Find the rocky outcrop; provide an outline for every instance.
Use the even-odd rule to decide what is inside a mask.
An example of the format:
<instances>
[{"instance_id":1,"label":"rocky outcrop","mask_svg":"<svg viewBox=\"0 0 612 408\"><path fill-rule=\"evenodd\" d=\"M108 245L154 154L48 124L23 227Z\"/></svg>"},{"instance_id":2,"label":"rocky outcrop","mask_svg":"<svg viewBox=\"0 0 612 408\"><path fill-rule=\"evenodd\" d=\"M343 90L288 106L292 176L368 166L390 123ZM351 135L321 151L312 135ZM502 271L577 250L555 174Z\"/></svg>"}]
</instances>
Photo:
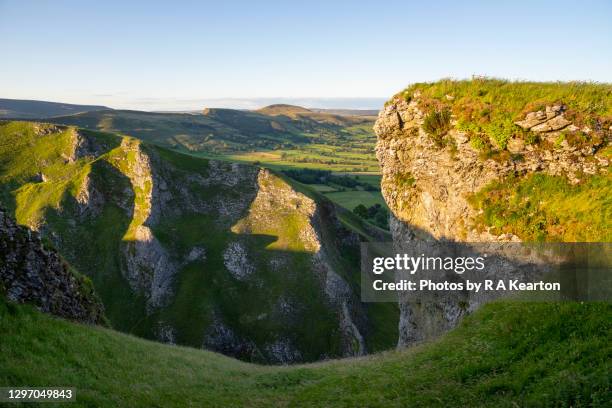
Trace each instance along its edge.
<instances>
[{"instance_id":1,"label":"rocky outcrop","mask_svg":"<svg viewBox=\"0 0 612 408\"><path fill-rule=\"evenodd\" d=\"M78 130L74 128L67 128L67 131L70 132L71 140L71 150L68 156L68 162L71 163L83 158L94 158L104 153L107 148L101 142L92 137L88 137Z\"/></svg>"},{"instance_id":2,"label":"rocky outcrop","mask_svg":"<svg viewBox=\"0 0 612 408\"><path fill-rule=\"evenodd\" d=\"M376 153L382 169L382 193L392 212L390 224L396 252L409 252L416 242L431 241L494 242L520 241L519 237L509 234L496 235L488 228L476 228L474 221L480 212L470 204L469 197L494 181L511 175L520 177L536 172L567 177L571 183L578 183L585 174L606 174L609 163L606 157L595 154L597 150L608 143L606 139L598 139L590 145L571 144L565 139L580 129L565 117L566 107L560 104L546 106L543 110L528 113L515 124L540 140L540 144L529 144L517 133L507 142L507 151L499 150L496 155L486 156L470 142L470 134L456 128L456 120L452 116L442 143L425 130L425 119L430 112L424 111L420 91L407 95L399 95L390 100L379 114L375 129L378 138ZM400 303L400 346L438 335L455 326L462 316L479 306L480 301L458 297L422 304L404 298ZM452 95L447 95L445 103L454 99Z\"/></svg>"},{"instance_id":3,"label":"rocky outcrop","mask_svg":"<svg viewBox=\"0 0 612 408\"><path fill-rule=\"evenodd\" d=\"M205 263L208 257L208 248L198 244L180 256L159 241L153 232L162 220L187 214L217 213L216 228L230 228L236 237L227 241L220 255L227 274L237 281L265 289L265 283L260 281L262 265L258 264L262 249L252 247L250 236L260 235L279 236L278 240L267 247L271 252L266 255L269 267L283 274L287 270L292 250L312 254L311 269L320 283L320 291L325 295L329 307L337 315L338 329L341 334L342 355L360 355L366 352L365 341L358 327L365 322L354 318L361 313L358 300L350 287L331 265L329 243L323 237L323 227L333 221L335 228L340 228L338 221L330 208L323 214L315 200L295 190L284 180L267 170L242 165L210 161L202 172L184 173L174 166L160 158L154 149L144 147L137 141L125 138L121 145L124 154L112 163L129 178L134 194L134 204L131 223L124 238L124 275L135 292L144 295L147 300L147 312L151 314L166 307L173 299L176 277L182 267L191 263ZM256 361L286 364L301 361L303 354L290 337L278 334L264 344L255 344L251 338L236 334L236 330L224 320L223 311L216 311L211 325L205 330L203 343L205 347L227 354ZM158 324L157 336L161 341L174 342L181 337L169 320ZM193 193L201 189L223 189L240 192L229 199L227 195L205 196ZM295 315L285 316L290 321L299 319L300 308L293 308ZM358 246L359 242L355 235L352 245Z\"/></svg>"},{"instance_id":4,"label":"rocky outcrop","mask_svg":"<svg viewBox=\"0 0 612 408\"><path fill-rule=\"evenodd\" d=\"M545 110L541 110L534 112L529 112L523 120L514 123L526 130L530 130L537 133L544 133L561 130L571 125L570 121L564 118L563 113L565 107L561 105L556 105L552 106L546 106Z\"/></svg>"},{"instance_id":5,"label":"rocky outcrop","mask_svg":"<svg viewBox=\"0 0 612 408\"><path fill-rule=\"evenodd\" d=\"M465 240L480 240L479 236L465 235L472 232L464 225L471 215L471 208L467 200L466 193L477 191L492 180L497 178L500 173L514 171L514 166L491 161L483 164L478 158L478 153L467 144L467 138L456 135L459 161L455 159L447 150L438 148L422 128L424 115L418 107L417 101L413 100L409 103L400 100L387 106L381 112L375 126L375 130L379 138L376 150L383 174L381 185L381 191L392 212L391 229L396 241L402 242L413 237L421 231L426 231L432 238L457 237L464 235ZM402 223L397 223L393 218L397 218Z\"/></svg>"},{"instance_id":6,"label":"rocky outcrop","mask_svg":"<svg viewBox=\"0 0 612 408\"><path fill-rule=\"evenodd\" d=\"M227 270L237 279L241 280L246 278L253 273L255 268L248 258L247 252L244 246L239 242L230 242L223 254L224 264Z\"/></svg>"},{"instance_id":7,"label":"rocky outcrop","mask_svg":"<svg viewBox=\"0 0 612 408\"><path fill-rule=\"evenodd\" d=\"M358 327L363 321L355 322L353 316L363 314L357 297L343 277L332 267L335 247L334 240L343 239L358 248L359 242L357 234L350 232L340 224L331 205L327 203L320 203L291 187L287 182L267 170L261 169L257 177L258 191L246 217L242 219L233 227L233 231L239 234L267 233L278 234L277 230L288 229L295 229L295 238L288 242L277 242L270 245L285 250L299 250L309 254L313 273L315 273L330 306L337 315L339 332L342 337L342 356L364 355L367 351L364 338ZM224 254L226 266L237 279L244 279L253 272L253 267L247 260L246 249L236 242L232 242ZM290 339L280 338L265 347L263 353L276 362L285 363L300 361L300 351L292 349ZM270 260L272 267L280 271L284 269L285 255L279 254ZM293 310L285 303L284 311ZM328 235L333 235L333 239L329 239Z\"/></svg>"},{"instance_id":8,"label":"rocky outcrop","mask_svg":"<svg viewBox=\"0 0 612 408\"><path fill-rule=\"evenodd\" d=\"M393 216L402 222L392 227L395 235L403 235L401 241L422 231L434 239L448 238L469 241L511 240L517 238L506 236L492 236L487 232L477 232L469 223L477 213L468 202L468 197L494 180L500 179L510 174L521 175L538 171L553 175L564 175L574 182L578 182L580 173L592 174L607 171L608 161L605 157L595 157L593 147L580 148L571 146L566 142L549 149L539 149L514 138L508 142L508 148L515 156L509 155L495 158L483 159L479 151L470 144L466 133L453 128L448 132L449 141L446 148L440 148L423 128L425 114L419 107L418 93L408 102L403 99L395 99L380 112L375 128L378 138L376 153L381 165L383 176L381 187L384 198L392 210ZM553 106L536 115L528 114L528 120L519 123L527 127L533 127L559 120L563 117L561 106ZM549 137L559 137L558 132L541 130ZM532 118L543 116L544 120L534 122Z\"/></svg>"},{"instance_id":9,"label":"rocky outcrop","mask_svg":"<svg viewBox=\"0 0 612 408\"><path fill-rule=\"evenodd\" d=\"M146 297L148 311L150 312L166 303L171 294L173 279L176 268L171 262L166 251L153 234L149 227L138 225L134 233L134 240L125 242L124 252L126 267L126 278L135 292L142 294Z\"/></svg>"},{"instance_id":10,"label":"rocky outcrop","mask_svg":"<svg viewBox=\"0 0 612 408\"><path fill-rule=\"evenodd\" d=\"M103 306L94 293L90 282L83 277L77 276L70 269L66 262L53 250L44 247L39 234L25 227L19 226L7 214L4 210L0 209L0 294L4 294L9 301L34 304L41 311L65 318L85 323L98 324L105 322Z\"/></svg>"},{"instance_id":11,"label":"rocky outcrop","mask_svg":"<svg viewBox=\"0 0 612 408\"><path fill-rule=\"evenodd\" d=\"M152 161L157 159L150 153L144 151L140 142L132 139L124 138L121 147L124 153L123 162L118 166L130 180L135 195L132 220L124 239L125 275L133 290L144 295L147 300L147 310L150 312L166 303L171 295L173 279L177 269L166 250L160 243L153 233L152 229L157 223L166 201L162 188L166 183L155 171Z\"/></svg>"},{"instance_id":12,"label":"rocky outcrop","mask_svg":"<svg viewBox=\"0 0 612 408\"><path fill-rule=\"evenodd\" d=\"M224 323L218 312L214 312L212 324L207 327L204 337L202 348L204 348L228 355L245 357L252 361L265 361L256 345L248 339L243 338L236 334L233 329Z\"/></svg>"},{"instance_id":13,"label":"rocky outcrop","mask_svg":"<svg viewBox=\"0 0 612 408\"><path fill-rule=\"evenodd\" d=\"M78 205L78 211L80 216L94 217L100 214L105 202L104 196L96 189L95 184L90 174L87 174L76 195L75 198Z\"/></svg>"}]
</instances>

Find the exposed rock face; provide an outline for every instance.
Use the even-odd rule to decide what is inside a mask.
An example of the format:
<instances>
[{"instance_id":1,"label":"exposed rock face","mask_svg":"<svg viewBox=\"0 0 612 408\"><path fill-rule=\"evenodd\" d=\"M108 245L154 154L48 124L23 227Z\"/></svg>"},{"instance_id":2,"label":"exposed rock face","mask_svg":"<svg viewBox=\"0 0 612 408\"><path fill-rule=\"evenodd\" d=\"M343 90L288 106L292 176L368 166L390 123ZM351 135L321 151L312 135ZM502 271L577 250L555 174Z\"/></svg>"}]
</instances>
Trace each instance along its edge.
<instances>
[{"instance_id":1,"label":"exposed rock face","mask_svg":"<svg viewBox=\"0 0 612 408\"><path fill-rule=\"evenodd\" d=\"M565 176L572 182L577 183L581 174L605 173L609 164L607 158L595 156L593 147L576 148L565 142L552 144L561 136L561 131L574 131L578 128L563 116L565 108L561 105L547 106L545 110L528 113L525 118L516 124L539 135L550 147L546 149L537 149L514 137L508 143L508 150L512 153L496 160L483 158L471 144L466 134L454 128L452 118L447 147L440 147L423 129L425 114L419 107L420 94L416 92L409 100L398 97L391 100L380 113L374 128L378 137L376 153L382 168L382 193L392 212L390 226L397 252L406 252L415 242L441 240L470 242L519 241L518 237L508 234L498 235L476 229L473 222L478 213L468 202L468 197L493 181L511 174L520 176L535 172ZM405 300L401 304L399 346L435 336L455 326L462 316L477 307L479 303L468 299L452 298L433 304L423 305Z\"/></svg>"},{"instance_id":2,"label":"exposed rock face","mask_svg":"<svg viewBox=\"0 0 612 408\"><path fill-rule=\"evenodd\" d=\"M427 232L432 238L455 237L463 235L466 240L479 240L479 236L465 236L466 233L474 233L465 227L465 221L470 218L472 210L465 197L466 193L475 192L494 179L502 172L514 171L513 165L503 165L493 161L483 164L478 158L478 152L474 151L463 139L458 137L459 160L455 160L446 150L438 148L421 127L424 115L419 109L415 100L409 103L401 100L394 104L388 105L380 114L375 126L375 130L379 138L376 151L383 173L383 179L381 185L383 196L392 210L393 216L404 223L397 223L392 219L391 228L394 235L396 241L402 242L413 237L421 230Z\"/></svg>"},{"instance_id":3,"label":"exposed rock face","mask_svg":"<svg viewBox=\"0 0 612 408\"><path fill-rule=\"evenodd\" d=\"M273 356L273 360L282 364L288 364L296 362L302 359L301 353L291 343L288 339L282 339L267 345L265 350L267 354Z\"/></svg>"},{"instance_id":4,"label":"exposed rock face","mask_svg":"<svg viewBox=\"0 0 612 408\"><path fill-rule=\"evenodd\" d=\"M358 299L347 283L331 266L332 248L331 242L325 239L325 228L332 228L336 239L344 238L350 245L359 246L359 240L356 234L350 232L340 225L332 206L317 202L301 193L296 191L288 184L267 170L260 170L258 177L258 193L249 210L249 214L233 227L235 233L274 233L274 229L293 228L299 229L292 244L281 242L272 244L284 249L286 245L296 246L301 251L311 254L312 272L316 274L330 307L334 309L338 317L339 331L342 337L342 355L347 356L362 355L366 353L365 341L352 316L362 314ZM291 341L286 338L280 338L273 343L266 346L263 353L276 362L285 363L300 361L301 353L291 345ZM226 267L239 279L243 279L253 272L247 261L246 251L235 242L226 251ZM273 267L277 266L280 273L283 269L284 255L270 259ZM292 309L285 300L282 310L287 313ZM293 225L287 226L284 222L285 217L290 217ZM228 259L234 259L230 266L227 265ZM230 256L229 249L234 255Z\"/></svg>"},{"instance_id":5,"label":"exposed rock face","mask_svg":"<svg viewBox=\"0 0 612 408\"><path fill-rule=\"evenodd\" d=\"M527 130L531 130L537 133L542 133L560 130L571 124L571 122L563 117L564 106L559 105L552 106L547 106L544 111L531 112L526 115L524 120L515 122L518 125Z\"/></svg>"},{"instance_id":6,"label":"exposed rock face","mask_svg":"<svg viewBox=\"0 0 612 408\"><path fill-rule=\"evenodd\" d=\"M92 158L98 156L104 152L104 146L93 138L87 137L74 128L68 128L68 130L71 134L72 140L72 150L68 157L68 162L73 162L79 159L88 157Z\"/></svg>"},{"instance_id":7,"label":"exposed rock face","mask_svg":"<svg viewBox=\"0 0 612 408\"><path fill-rule=\"evenodd\" d=\"M126 271L126 277L134 291L144 294L147 299L147 306L149 311L153 310L157 307L164 305L171 293L172 279L175 272L175 267L171 262L166 251L152 233L151 229L145 226L139 225L134 233L134 240L127 242L125 247Z\"/></svg>"},{"instance_id":8,"label":"exposed rock face","mask_svg":"<svg viewBox=\"0 0 612 408\"><path fill-rule=\"evenodd\" d=\"M87 284L83 279L74 275L66 264L55 251L46 249L42 243L39 234L24 227L18 226L0 207L0 290L5 293L8 300L23 303L32 303L41 311L61 317L86 323L95 324L104 323L104 308L94 293L91 284Z\"/></svg>"},{"instance_id":9,"label":"exposed rock face","mask_svg":"<svg viewBox=\"0 0 612 408\"><path fill-rule=\"evenodd\" d=\"M96 216L98 216L104 205L104 197L96 188L94 182L89 174L87 174L75 198L79 206L78 209L80 215Z\"/></svg>"},{"instance_id":10,"label":"exposed rock face","mask_svg":"<svg viewBox=\"0 0 612 408\"><path fill-rule=\"evenodd\" d=\"M206 252L205 248L198 246L192 248L188 255L187 254L186 262L191 262L201 260L199 261L204 261L206 258Z\"/></svg>"},{"instance_id":11,"label":"exposed rock face","mask_svg":"<svg viewBox=\"0 0 612 408\"><path fill-rule=\"evenodd\" d=\"M227 269L235 278L240 280L244 279L254 272L254 268L252 264L248 259L246 249L238 242L231 242L225 250L223 254L224 264Z\"/></svg>"},{"instance_id":12,"label":"exposed rock face","mask_svg":"<svg viewBox=\"0 0 612 408\"><path fill-rule=\"evenodd\" d=\"M176 336L175 329L171 326L162 321L158 323L157 333L157 337L161 342L172 345L176 344Z\"/></svg>"},{"instance_id":13,"label":"exposed rock face","mask_svg":"<svg viewBox=\"0 0 612 408\"><path fill-rule=\"evenodd\" d=\"M166 183L155 173L151 156L143 151L140 142L132 139L123 139L121 146L124 155L121 163L116 164L130 180L134 194L134 201L132 221L124 238L125 275L130 285L134 291L143 295L147 300L147 310L150 312L166 303L171 295L172 281L176 268L165 249L156 238L151 229L156 225L159 219L159 215L165 204L164 196L159 188ZM83 142L83 145L91 145L95 142Z\"/></svg>"},{"instance_id":14,"label":"exposed rock face","mask_svg":"<svg viewBox=\"0 0 612 408\"><path fill-rule=\"evenodd\" d=\"M250 356L250 359L255 361L263 359L256 345L252 341L240 337L228 326L224 323L218 313L214 313L213 322L206 330L202 347L228 355L238 356Z\"/></svg>"},{"instance_id":15,"label":"exposed rock face","mask_svg":"<svg viewBox=\"0 0 612 408\"><path fill-rule=\"evenodd\" d=\"M447 238L468 241L510 240L514 238L505 236L497 237L475 231L469 224L476 214L475 210L468 204L467 197L481 189L492 181L510 174L521 175L536 171L545 172L552 175L564 175L577 182L579 173L605 172L608 162L605 158L593 157L592 148L577 149L566 144L547 151L540 151L515 140L509 141L509 149L520 155L520 159L507 158L503 160L481 159L478 151L471 146L465 133L451 128L449 135L457 151L452 152L450 147L440 149L422 128L425 113L418 108L418 93L410 102L400 99L389 104L380 112L375 128L378 138L376 153L381 164L383 175L381 186L383 195L393 214L401 223L391 227L400 242L422 230L433 239ZM531 127L556 121L546 126L552 129L561 119L561 107L554 106L538 114L544 118L534 126L533 115L529 115L524 126ZM558 133L551 131L548 136L557 137Z\"/></svg>"}]
</instances>

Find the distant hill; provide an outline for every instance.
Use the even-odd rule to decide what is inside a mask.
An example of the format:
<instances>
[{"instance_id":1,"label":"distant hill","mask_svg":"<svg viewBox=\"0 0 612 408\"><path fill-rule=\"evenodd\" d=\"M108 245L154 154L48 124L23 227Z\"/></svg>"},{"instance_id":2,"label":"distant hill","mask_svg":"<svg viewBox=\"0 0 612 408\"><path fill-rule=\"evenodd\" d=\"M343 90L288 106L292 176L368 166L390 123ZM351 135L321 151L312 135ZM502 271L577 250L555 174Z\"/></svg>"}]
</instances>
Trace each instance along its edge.
<instances>
[{"instance_id":1,"label":"distant hill","mask_svg":"<svg viewBox=\"0 0 612 408\"><path fill-rule=\"evenodd\" d=\"M307 109L299 106L283 104L274 104L255 111L261 114L273 116L282 116L297 120L310 120L322 124L326 124L340 126L348 126L367 122L376 118L365 118L361 116L342 114L337 114L323 110L324 109L313 110Z\"/></svg>"},{"instance_id":2,"label":"distant hill","mask_svg":"<svg viewBox=\"0 0 612 408\"><path fill-rule=\"evenodd\" d=\"M272 104L256 111L263 114L272 115L288 115L302 113L311 113L312 111L306 108L294 105L284 104Z\"/></svg>"},{"instance_id":3,"label":"distant hill","mask_svg":"<svg viewBox=\"0 0 612 408\"><path fill-rule=\"evenodd\" d=\"M49 118L57 116L69 115L91 111L106 110L111 110L108 107L96 105L79 105L44 101L32 100L27 100L5 99L0 98L0 118L27 119Z\"/></svg>"},{"instance_id":4,"label":"distant hill","mask_svg":"<svg viewBox=\"0 0 612 408\"><path fill-rule=\"evenodd\" d=\"M98 110L54 117L47 120L58 124L73 125L90 129L126 134L158 145L193 154L208 156L222 156L235 160L268 163L281 166L296 167L325 168L336 171L363 172L374 172L379 169L374 155L375 136L372 129L374 117L337 115L312 111L301 107L289 105L272 105L255 111L214 108L207 108L198 113L149 112L126 110Z\"/></svg>"}]
</instances>

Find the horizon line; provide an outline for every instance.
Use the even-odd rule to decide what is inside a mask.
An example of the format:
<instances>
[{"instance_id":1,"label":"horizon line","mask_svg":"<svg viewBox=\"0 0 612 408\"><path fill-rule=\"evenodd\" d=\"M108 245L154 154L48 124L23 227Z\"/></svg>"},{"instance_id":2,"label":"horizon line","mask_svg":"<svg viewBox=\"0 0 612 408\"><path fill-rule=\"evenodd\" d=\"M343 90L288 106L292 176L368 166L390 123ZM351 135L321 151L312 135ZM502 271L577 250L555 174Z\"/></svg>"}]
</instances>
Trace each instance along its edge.
<instances>
[{"instance_id":1,"label":"horizon line","mask_svg":"<svg viewBox=\"0 0 612 408\"><path fill-rule=\"evenodd\" d=\"M356 97L346 96L294 97L285 96L269 97L233 97L199 98L145 97L127 98L123 101L119 100L124 98L109 94L107 97L101 96L90 98L79 98L75 101L70 98L62 100L28 98L0 97L0 99L27 102L37 102L70 105L81 105L98 106L116 110L136 110L152 112L158 111L173 112L197 111L206 108L249 110L257 109L276 104L288 104L313 109L379 110L388 97L382 96L360 96Z\"/></svg>"}]
</instances>

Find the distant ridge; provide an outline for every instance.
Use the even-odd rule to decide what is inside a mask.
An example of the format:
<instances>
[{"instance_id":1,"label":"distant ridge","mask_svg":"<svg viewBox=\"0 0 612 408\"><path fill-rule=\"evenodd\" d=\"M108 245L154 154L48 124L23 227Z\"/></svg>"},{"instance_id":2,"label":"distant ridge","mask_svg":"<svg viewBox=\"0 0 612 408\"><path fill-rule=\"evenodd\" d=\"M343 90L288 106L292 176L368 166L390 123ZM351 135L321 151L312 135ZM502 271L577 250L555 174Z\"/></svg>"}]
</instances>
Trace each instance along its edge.
<instances>
[{"instance_id":1,"label":"distant ridge","mask_svg":"<svg viewBox=\"0 0 612 408\"><path fill-rule=\"evenodd\" d=\"M267 115L286 115L304 113L312 113L312 111L306 108L299 106L287 104L273 104L260 109L255 111Z\"/></svg>"},{"instance_id":2,"label":"distant ridge","mask_svg":"<svg viewBox=\"0 0 612 408\"><path fill-rule=\"evenodd\" d=\"M36 119L49 118L59 116L71 115L85 112L103 110L112 110L109 107L97 105L80 105L45 101L31 100L6 99L0 98L0 118L23 119Z\"/></svg>"},{"instance_id":3,"label":"distant ridge","mask_svg":"<svg viewBox=\"0 0 612 408\"><path fill-rule=\"evenodd\" d=\"M339 124L347 120L355 120L359 121L366 120L374 120L378 114L377 110L341 109L336 109L306 108L300 106L287 104L273 104L257 110L251 111L268 116L286 116L293 119L303 119L307 118L322 123Z\"/></svg>"}]
</instances>

